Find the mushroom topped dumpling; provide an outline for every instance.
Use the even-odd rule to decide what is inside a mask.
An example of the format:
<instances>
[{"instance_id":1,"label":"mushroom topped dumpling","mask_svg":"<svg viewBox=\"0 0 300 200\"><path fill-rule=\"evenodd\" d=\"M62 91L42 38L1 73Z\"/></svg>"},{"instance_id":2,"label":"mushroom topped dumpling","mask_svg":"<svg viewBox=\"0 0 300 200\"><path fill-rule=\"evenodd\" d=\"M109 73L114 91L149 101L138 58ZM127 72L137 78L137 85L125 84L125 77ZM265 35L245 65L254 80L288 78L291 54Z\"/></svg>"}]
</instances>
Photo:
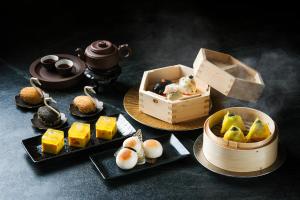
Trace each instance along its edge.
<instances>
[{"instance_id":1,"label":"mushroom topped dumpling","mask_svg":"<svg viewBox=\"0 0 300 200\"><path fill-rule=\"evenodd\" d=\"M250 128L249 132L246 137L247 141L250 142L257 142L263 140L267 138L271 135L271 133L267 124L262 122L261 120L257 118L254 122Z\"/></svg>"},{"instance_id":2,"label":"mushroom topped dumpling","mask_svg":"<svg viewBox=\"0 0 300 200\"><path fill-rule=\"evenodd\" d=\"M224 135L223 139L227 141L232 140L230 141L241 142L246 142L246 140L242 131L239 127L235 126L231 126L226 132Z\"/></svg>"},{"instance_id":3,"label":"mushroom topped dumpling","mask_svg":"<svg viewBox=\"0 0 300 200\"><path fill-rule=\"evenodd\" d=\"M243 131L247 130L246 129L243 121L241 117L242 116L237 115L233 113L227 112L227 113L224 117L222 124L222 127L220 132L222 137L223 135L230 127L234 125L235 126L239 128Z\"/></svg>"},{"instance_id":4,"label":"mushroom topped dumpling","mask_svg":"<svg viewBox=\"0 0 300 200\"><path fill-rule=\"evenodd\" d=\"M96 105L93 100L90 96L78 96L74 98L73 103L78 109L81 113L86 113L84 114L91 113L95 112L97 108Z\"/></svg>"}]
</instances>

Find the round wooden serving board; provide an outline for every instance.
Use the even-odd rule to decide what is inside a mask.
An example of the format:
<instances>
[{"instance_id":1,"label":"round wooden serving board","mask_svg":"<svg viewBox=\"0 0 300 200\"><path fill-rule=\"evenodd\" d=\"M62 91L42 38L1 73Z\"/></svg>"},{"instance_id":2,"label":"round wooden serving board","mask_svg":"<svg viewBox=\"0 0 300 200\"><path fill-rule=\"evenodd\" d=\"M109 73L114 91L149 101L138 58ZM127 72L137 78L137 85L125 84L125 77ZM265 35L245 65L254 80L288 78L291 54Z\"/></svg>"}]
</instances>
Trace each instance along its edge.
<instances>
[{"instance_id":1,"label":"round wooden serving board","mask_svg":"<svg viewBox=\"0 0 300 200\"><path fill-rule=\"evenodd\" d=\"M138 88L134 87L136 88L132 88L125 94L123 102L125 110L132 118L140 123L153 128L170 131L186 131L198 129L203 127L205 121L208 116L206 117L201 118L189 121L177 123L175 124L171 124L150 116L139 111L139 93Z\"/></svg>"}]
</instances>

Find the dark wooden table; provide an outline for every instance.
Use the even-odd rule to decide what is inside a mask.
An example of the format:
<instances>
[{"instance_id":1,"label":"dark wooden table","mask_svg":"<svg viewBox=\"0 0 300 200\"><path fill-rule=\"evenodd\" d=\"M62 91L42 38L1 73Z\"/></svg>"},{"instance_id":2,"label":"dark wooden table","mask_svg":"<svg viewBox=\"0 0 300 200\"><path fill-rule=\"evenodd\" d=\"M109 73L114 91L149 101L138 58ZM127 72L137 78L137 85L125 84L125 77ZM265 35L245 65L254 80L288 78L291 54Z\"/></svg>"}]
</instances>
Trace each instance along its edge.
<instances>
[{"instance_id":1,"label":"dark wooden table","mask_svg":"<svg viewBox=\"0 0 300 200\"><path fill-rule=\"evenodd\" d=\"M27 16L26 13L33 10L30 4L22 4L16 8L22 18L4 14L6 31L2 30L0 62L0 139L1 143L0 158L0 199L169 199L300 199L300 175L299 171L300 151L299 129L300 113L300 59L298 45L300 40L299 33L295 28L299 22L290 27L286 22L291 17L288 11L283 16L274 11L270 15L260 10L256 18L249 17L252 8L237 16L228 16L224 10L217 6L217 11L222 11L219 16L207 14L206 9L197 9L197 5L174 4L170 9L165 3L157 10L157 4L146 3L141 9L130 4L114 10L114 14L109 17L104 16L108 11L87 15L92 6L77 7L67 11L63 9L67 6L54 1L57 10L48 14ZM287 150L287 161L278 171L262 177L249 179L230 178L214 174L197 163L193 157L149 171L111 182L103 181L86 155L58 162L41 167L35 166L26 154L21 144L21 140L38 134L31 126L32 112L25 112L16 108L14 98L21 88L28 85L29 74L28 69L31 62L38 57L52 53L73 53L76 47L84 47L97 39L107 39L119 44L127 42L133 49L133 57L122 62L122 73L117 82L109 87L103 94L97 96L106 103L108 109L124 112L122 102L123 96L128 89L139 84L144 70L180 63L191 67L200 47L227 52L253 67L261 73L266 85L262 97L254 104L231 99L223 102L223 106L247 106L259 109L269 114L279 124L280 140ZM57 100L59 109L68 114L68 106L74 97L82 92L81 85L66 91L50 91L51 95ZM155 136L169 133L145 127L131 120L135 126L143 129L147 135ZM179 138L187 138L193 141L203 130L191 131L193 132L176 133ZM76 120L69 116L69 122Z\"/></svg>"}]
</instances>

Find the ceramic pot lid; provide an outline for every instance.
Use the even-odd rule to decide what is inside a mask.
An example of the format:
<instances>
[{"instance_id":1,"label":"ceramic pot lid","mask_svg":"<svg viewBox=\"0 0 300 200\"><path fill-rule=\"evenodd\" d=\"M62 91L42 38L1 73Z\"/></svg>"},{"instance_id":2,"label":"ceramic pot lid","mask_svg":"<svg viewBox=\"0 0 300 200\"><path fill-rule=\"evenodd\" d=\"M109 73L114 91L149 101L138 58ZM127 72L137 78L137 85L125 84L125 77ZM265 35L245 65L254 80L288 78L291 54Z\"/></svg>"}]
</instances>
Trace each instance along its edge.
<instances>
[{"instance_id":1,"label":"ceramic pot lid","mask_svg":"<svg viewBox=\"0 0 300 200\"><path fill-rule=\"evenodd\" d=\"M113 53L117 53L117 49L111 42L104 40L98 40L94 42L88 47L86 53L88 57L89 55L94 56L95 53L96 54L100 57L103 57L109 55ZM91 54L92 51L94 54Z\"/></svg>"},{"instance_id":2,"label":"ceramic pot lid","mask_svg":"<svg viewBox=\"0 0 300 200\"><path fill-rule=\"evenodd\" d=\"M94 41L90 46L88 46L85 52L86 54L86 56L96 58L104 58L109 56L112 54L118 54L116 46L111 43L111 42L104 40L96 40L98 41Z\"/></svg>"}]
</instances>

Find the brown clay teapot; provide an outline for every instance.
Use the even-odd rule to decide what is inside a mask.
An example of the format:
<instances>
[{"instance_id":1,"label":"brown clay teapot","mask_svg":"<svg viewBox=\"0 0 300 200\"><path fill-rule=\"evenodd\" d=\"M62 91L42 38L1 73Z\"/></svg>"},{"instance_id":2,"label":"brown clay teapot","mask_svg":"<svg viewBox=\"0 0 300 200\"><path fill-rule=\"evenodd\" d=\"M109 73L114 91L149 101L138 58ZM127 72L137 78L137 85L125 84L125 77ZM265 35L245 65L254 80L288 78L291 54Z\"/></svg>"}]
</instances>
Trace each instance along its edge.
<instances>
[{"instance_id":1,"label":"brown clay teapot","mask_svg":"<svg viewBox=\"0 0 300 200\"><path fill-rule=\"evenodd\" d=\"M114 67L114 66L118 65L119 62L121 58L126 58L130 56L131 54L131 50L128 45L128 44L119 45L118 47L110 42L105 40L99 40L92 42L83 52L83 49L79 48L76 49L76 52L79 58L81 58L87 65L91 70L107 70Z\"/></svg>"}]
</instances>

